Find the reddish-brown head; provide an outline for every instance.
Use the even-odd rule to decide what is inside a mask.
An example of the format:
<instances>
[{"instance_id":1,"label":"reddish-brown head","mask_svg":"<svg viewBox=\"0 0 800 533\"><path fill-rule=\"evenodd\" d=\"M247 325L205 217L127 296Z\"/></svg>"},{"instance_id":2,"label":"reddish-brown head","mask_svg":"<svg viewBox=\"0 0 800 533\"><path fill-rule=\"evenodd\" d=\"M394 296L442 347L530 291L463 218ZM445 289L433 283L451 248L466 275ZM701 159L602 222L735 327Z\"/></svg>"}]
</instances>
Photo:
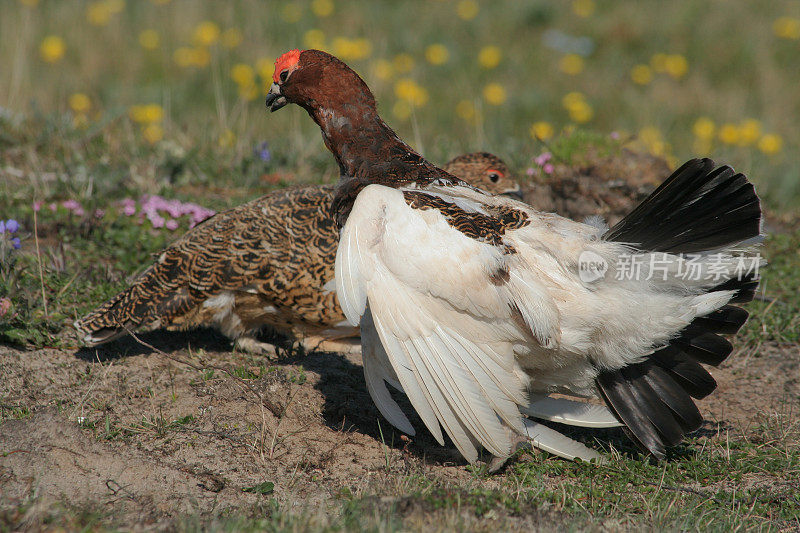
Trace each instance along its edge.
<instances>
[{"instance_id":1,"label":"reddish-brown head","mask_svg":"<svg viewBox=\"0 0 800 533\"><path fill-rule=\"evenodd\" d=\"M287 52L278 57L275 63L275 68L272 79L274 83L278 83L281 81L285 81L290 73L298 68L301 52L298 48Z\"/></svg>"},{"instance_id":2,"label":"reddish-brown head","mask_svg":"<svg viewBox=\"0 0 800 533\"><path fill-rule=\"evenodd\" d=\"M276 61L270 90L266 100L266 106L273 112L291 102L303 107L313 115L323 109L338 109L347 105L365 104L369 107L375 108L375 101L368 87L359 76L341 61L328 53L317 50L294 50L281 54Z\"/></svg>"}]
</instances>

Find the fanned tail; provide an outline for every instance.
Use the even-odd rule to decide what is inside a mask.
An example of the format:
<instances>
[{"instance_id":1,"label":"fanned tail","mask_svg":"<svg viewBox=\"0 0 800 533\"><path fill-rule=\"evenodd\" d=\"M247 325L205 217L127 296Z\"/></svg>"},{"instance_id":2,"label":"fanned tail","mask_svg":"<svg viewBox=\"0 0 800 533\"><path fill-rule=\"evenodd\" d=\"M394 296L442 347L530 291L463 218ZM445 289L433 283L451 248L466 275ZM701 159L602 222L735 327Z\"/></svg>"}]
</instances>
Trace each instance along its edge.
<instances>
[{"instance_id":1,"label":"fanned tail","mask_svg":"<svg viewBox=\"0 0 800 533\"><path fill-rule=\"evenodd\" d=\"M658 458L664 458L666 446L678 444L685 434L700 428L702 417L693 400L703 398L716 389L716 382L701 364L718 365L732 352L732 344L722 336L736 333L747 320L748 311L732 305L725 305L707 314L696 318L664 347L651 354L645 361L616 370L601 371L597 379L598 389L612 411L627 427L635 442ZM761 237L761 207L753 186L745 177L726 166L717 168L711 159L695 159L684 164L628 216L606 232L603 239L630 244L643 251L671 253L698 253L727 250L734 246L754 242ZM740 303L752 300L758 283L754 273L727 280L706 292L735 291L728 303Z\"/></svg>"}]
</instances>

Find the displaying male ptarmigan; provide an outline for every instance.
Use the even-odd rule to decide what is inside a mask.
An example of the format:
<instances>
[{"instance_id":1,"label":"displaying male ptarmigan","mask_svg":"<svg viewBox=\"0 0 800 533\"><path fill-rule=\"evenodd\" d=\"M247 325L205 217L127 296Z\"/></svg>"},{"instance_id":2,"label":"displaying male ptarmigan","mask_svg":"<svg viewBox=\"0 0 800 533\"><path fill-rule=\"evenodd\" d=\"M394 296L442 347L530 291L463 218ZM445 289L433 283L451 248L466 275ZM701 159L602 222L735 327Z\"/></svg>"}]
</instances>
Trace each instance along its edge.
<instances>
[{"instance_id":1,"label":"displaying male ptarmigan","mask_svg":"<svg viewBox=\"0 0 800 533\"><path fill-rule=\"evenodd\" d=\"M337 252L335 274L337 294L350 324L360 324L365 377L372 396L383 415L399 429L413 434L413 427L388 392L386 382L404 391L430 432L443 444L443 428L466 459L475 462L480 446L500 458L508 457L521 436L564 457L597 458L598 454L524 415L591 427L625 424L635 441L658 458L703 421L692 399L709 395L717 385L700 363L718 365L733 349L719 333L736 333L748 313L728 303L750 300L756 285L751 262L733 247L760 237L761 210L752 185L740 174L705 159L686 162L626 218L610 229L575 222L553 214L538 212L521 202L484 194L431 164L399 139L377 114L375 99L361 78L337 58L319 50L292 51L278 57L267 104L273 112L291 102L304 108L322 130L323 139L337 161L342 175L333 204L336 221L343 226ZM548 397L555 392L602 399L607 407Z\"/></svg>"},{"instance_id":2,"label":"displaying male ptarmigan","mask_svg":"<svg viewBox=\"0 0 800 533\"><path fill-rule=\"evenodd\" d=\"M216 215L192 229L162 252L157 261L140 275L127 289L76 322L75 327L82 333L87 344L94 345L109 341L136 329L157 329L182 330L199 326L216 326L242 349L258 353L271 352L273 347L256 339L255 332L266 326L307 341L309 347L319 347L321 340L357 334L346 322L333 289L325 286L333 279L338 230L330 214L335 189L331 186L305 186L280 190ZM520 187L504 162L492 154L479 152L461 155L449 162L446 167L473 185L495 194L519 194Z\"/></svg>"}]
</instances>

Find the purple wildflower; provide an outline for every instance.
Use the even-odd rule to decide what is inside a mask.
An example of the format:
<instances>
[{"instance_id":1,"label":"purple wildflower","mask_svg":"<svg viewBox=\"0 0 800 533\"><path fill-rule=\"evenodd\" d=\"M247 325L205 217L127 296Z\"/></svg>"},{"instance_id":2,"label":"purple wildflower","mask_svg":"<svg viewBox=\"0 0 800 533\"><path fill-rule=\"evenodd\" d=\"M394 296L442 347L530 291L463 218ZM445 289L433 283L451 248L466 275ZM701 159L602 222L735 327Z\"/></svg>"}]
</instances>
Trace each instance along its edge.
<instances>
[{"instance_id":1,"label":"purple wildflower","mask_svg":"<svg viewBox=\"0 0 800 533\"><path fill-rule=\"evenodd\" d=\"M11 309L12 304L10 299L6 297L2 297L4 298L0 298L0 317L1 317L7 314Z\"/></svg>"},{"instance_id":2,"label":"purple wildflower","mask_svg":"<svg viewBox=\"0 0 800 533\"><path fill-rule=\"evenodd\" d=\"M5 231L12 234L17 232L19 228L19 225L17 221L13 219L10 219L6 221L5 226Z\"/></svg>"},{"instance_id":3,"label":"purple wildflower","mask_svg":"<svg viewBox=\"0 0 800 533\"><path fill-rule=\"evenodd\" d=\"M544 152L535 158L534 161L538 166L542 167L552 158L552 154L549 152Z\"/></svg>"},{"instance_id":4,"label":"purple wildflower","mask_svg":"<svg viewBox=\"0 0 800 533\"><path fill-rule=\"evenodd\" d=\"M72 199L68 200L63 201L61 205L65 208L72 211L79 209L81 206L76 200Z\"/></svg>"},{"instance_id":5,"label":"purple wildflower","mask_svg":"<svg viewBox=\"0 0 800 533\"><path fill-rule=\"evenodd\" d=\"M620 136L620 133L616 131L614 131L610 133L610 138L614 140L619 140Z\"/></svg>"},{"instance_id":6,"label":"purple wildflower","mask_svg":"<svg viewBox=\"0 0 800 533\"><path fill-rule=\"evenodd\" d=\"M19 237L15 237L11 239L11 242L14 249L18 249L21 248L21 244L20 239Z\"/></svg>"},{"instance_id":7,"label":"purple wildflower","mask_svg":"<svg viewBox=\"0 0 800 533\"><path fill-rule=\"evenodd\" d=\"M542 168L543 172L547 174L552 174L554 170L554 166L552 164L548 163L546 163Z\"/></svg>"},{"instance_id":8,"label":"purple wildflower","mask_svg":"<svg viewBox=\"0 0 800 533\"><path fill-rule=\"evenodd\" d=\"M154 212L153 214L148 213L148 218L154 228L159 228L163 227L165 223L165 219L161 216Z\"/></svg>"},{"instance_id":9,"label":"purple wildflower","mask_svg":"<svg viewBox=\"0 0 800 533\"><path fill-rule=\"evenodd\" d=\"M269 162L271 158L271 153L268 147L268 142L262 142L261 144L254 148L254 155L264 162Z\"/></svg>"},{"instance_id":10,"label":"purple wildflower","mask_svg":"<svg viewBox=\"0 0 800 533\"><path fill-rule=\"evenodd\" d=\"M528 167L526 170L526 175L531 176L531 177L536 175L536 169L535 169L532 167Z\"/></svg>"},{"instance_id":11,"label":"purple wildflower","mask_svg":"<svg viewBox=\"0 0 800 533\"><path fill-rule=\"evenodd\" d=\"M6 229L4 220L0 220L0 235L4 233L5 233Z\"/></svg>"},{"instance_id":12,"label":"purple wildflower","mask_svg":"<svg viewBox=\"0 0 800 533\"><path fill-rule=\"evenodd\" d=\"M104 217L105 213L105 210L101 209L96 209L94 213L95 218L96 218L100 219Z\"/></svg>"},{"instance_id":13,"label":"purple wildflower","mask_svg":"<svg viewBox=\"0 0 800 533\"><path fill-rule=\"evenodd\" d=\"M35 212L39 212L43 204L43 202L41 201L34 201L33 204L33 209Z\"/></svg>"},{"instance_id":14,"label":"purple wildflower","mask_svg":"<svg viewBox=\"0 0 800 533\"><path fill-rule=\"evenodd\" d=\"M166 221L165 226L167 230L173 231L177 229L179 225L177 221L175 219L171 218Z\"/></svg>"}]
</instances>

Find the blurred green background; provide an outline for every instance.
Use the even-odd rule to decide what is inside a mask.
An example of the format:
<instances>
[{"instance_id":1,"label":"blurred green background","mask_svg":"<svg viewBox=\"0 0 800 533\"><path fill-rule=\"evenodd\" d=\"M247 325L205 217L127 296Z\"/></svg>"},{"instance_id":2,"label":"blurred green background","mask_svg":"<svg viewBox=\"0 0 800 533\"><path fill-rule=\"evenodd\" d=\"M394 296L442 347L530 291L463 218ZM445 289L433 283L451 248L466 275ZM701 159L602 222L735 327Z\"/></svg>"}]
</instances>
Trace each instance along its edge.
<instances>
[{"instance_id":1,"label":"blurred green background","mask_svg":"<svg viewBox=\"0 0 800 533\"><path fill-rule=\"evenodd\" d=\"M170 0L4 0L0 5L0 139L5 177L0 207L7 211L37 200L74 198L87 202L145 192L188 197L201 195L193 186L230 188L208 202L220 208L282 183L332 181L337 173L313 123L297 107L269 116L262 103L276 56L292 48L321 48L336 54L354 67L374 90L384 119L404 138L437 163L460 152L485 148L507 158L521 175L548 141L575 127L621 138L676 163L696 155L709 155L749 174L773 208L795 207L800 193L800 169L796 154L800 130L800 2L728 0L696 2L639 1L481 2L470 0L395 2L320 0L279 2Z\"/></svg>"}]
</instances>

